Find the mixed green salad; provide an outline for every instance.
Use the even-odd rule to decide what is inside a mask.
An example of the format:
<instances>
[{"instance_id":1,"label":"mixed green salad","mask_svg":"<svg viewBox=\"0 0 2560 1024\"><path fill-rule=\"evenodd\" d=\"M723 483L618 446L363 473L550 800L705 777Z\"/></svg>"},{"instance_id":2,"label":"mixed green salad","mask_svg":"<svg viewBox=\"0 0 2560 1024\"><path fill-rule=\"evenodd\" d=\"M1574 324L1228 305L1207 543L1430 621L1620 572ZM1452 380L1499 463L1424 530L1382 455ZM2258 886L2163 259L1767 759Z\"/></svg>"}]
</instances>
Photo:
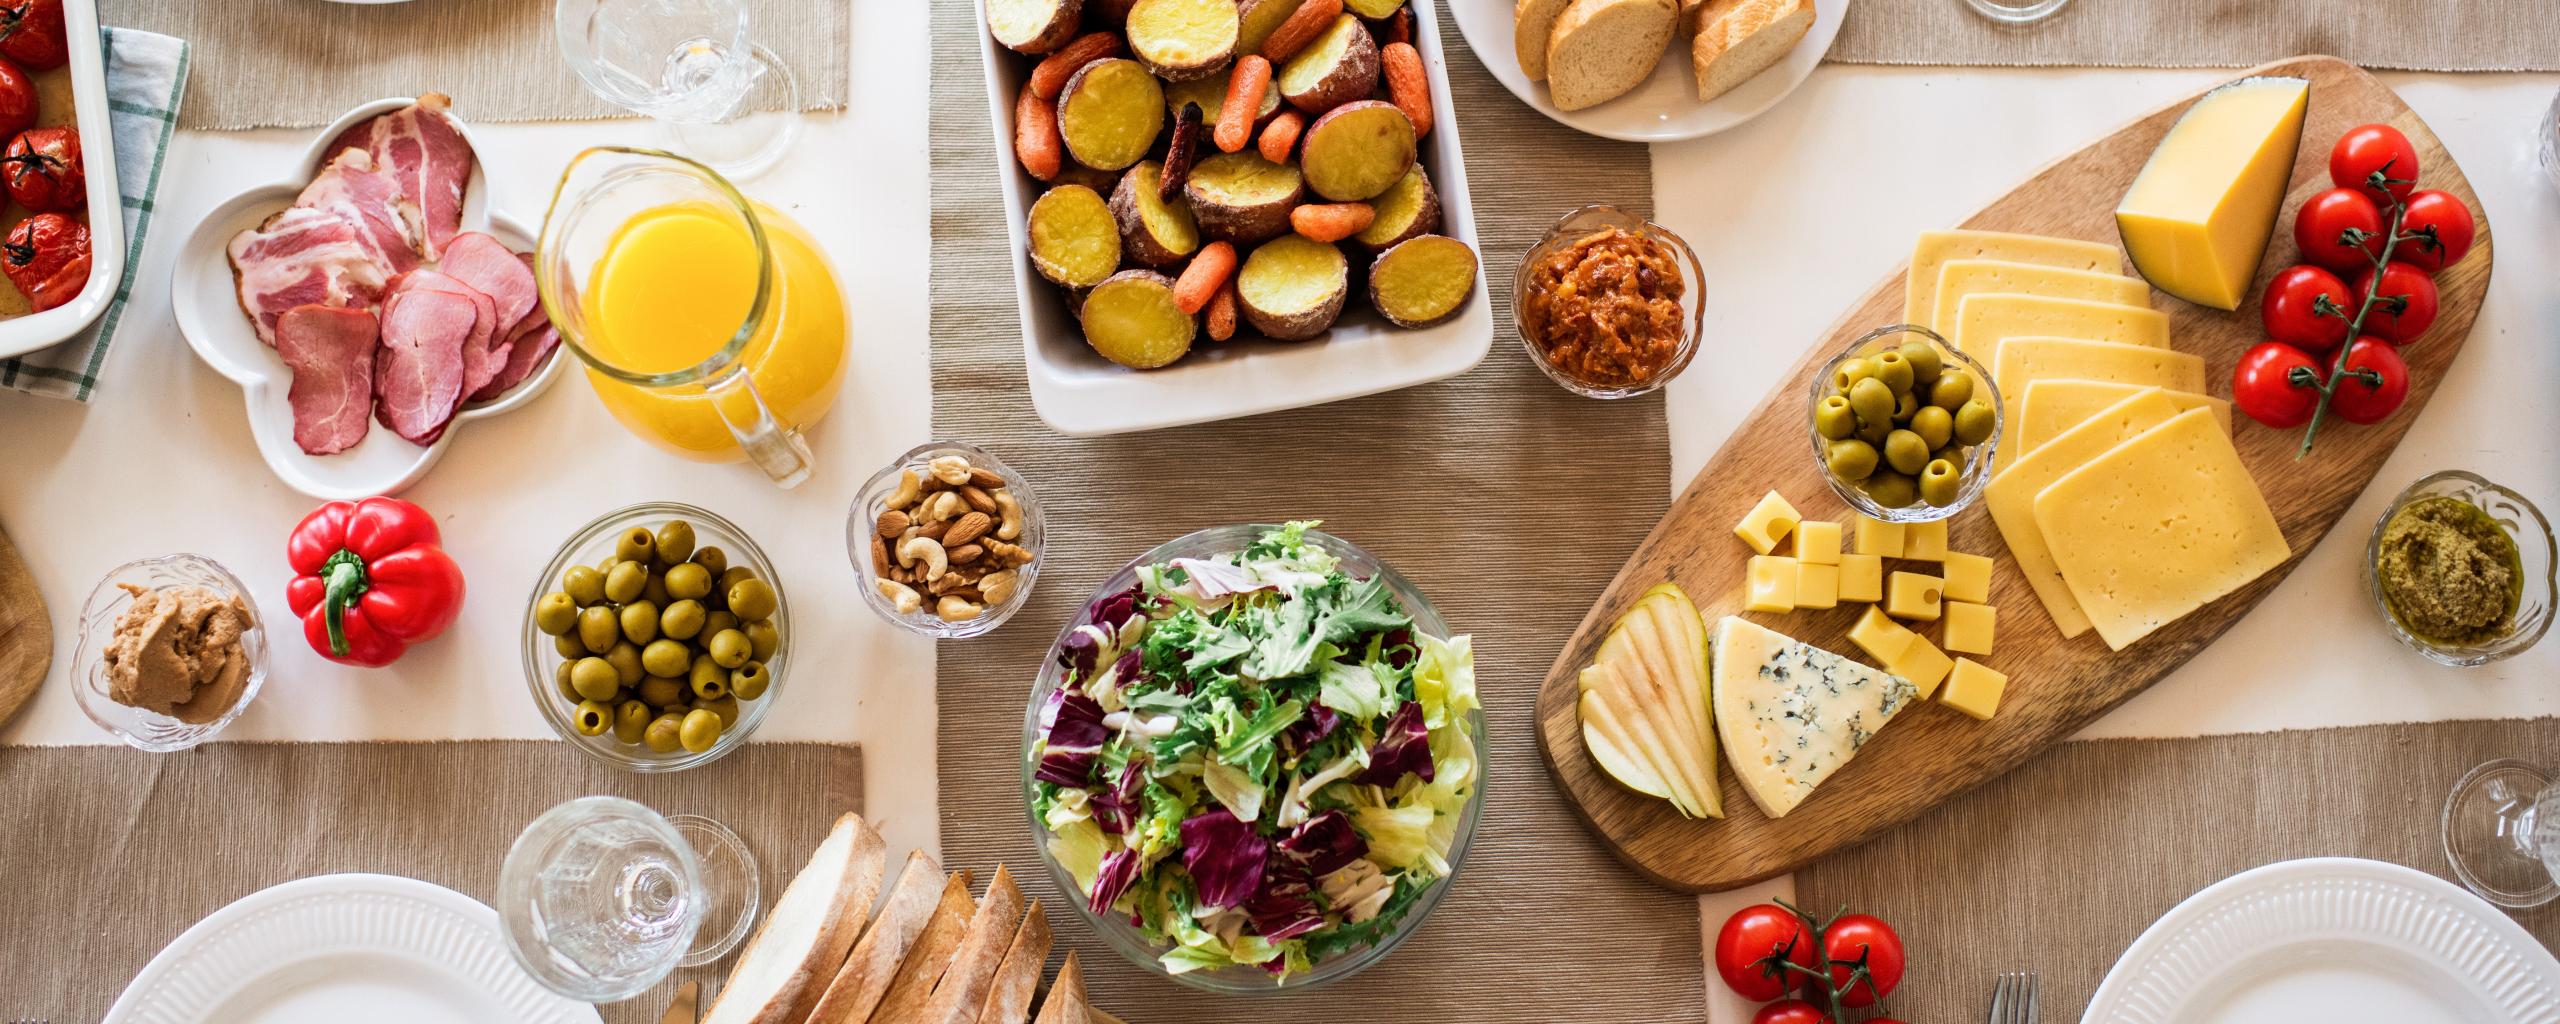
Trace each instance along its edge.
<instances>
[{"instance_id":1,"label":"mixed green salad","mask_svg":"<svg viewBox=\"0 0 2560 1024\"><path fill-rule=\"evenodd\" d=\"M1173 973L1241 966L1261 967L1279 980L1387 936L1451 867L1448 857L1480 775L1468 717L1477 709L1470 640L1422 634L1383 579L1354 577L1305 537L1312 521L1267 530L1241 552L1206 559L1180 558L1140 568L1135 586L1097 599L1055 652L1064 679L1041 707L1032 809L1047 826L1051 854L1071 872L1095 914L1121 914L1166 949L1160 960Z\"/></svg>"}]
</instances>

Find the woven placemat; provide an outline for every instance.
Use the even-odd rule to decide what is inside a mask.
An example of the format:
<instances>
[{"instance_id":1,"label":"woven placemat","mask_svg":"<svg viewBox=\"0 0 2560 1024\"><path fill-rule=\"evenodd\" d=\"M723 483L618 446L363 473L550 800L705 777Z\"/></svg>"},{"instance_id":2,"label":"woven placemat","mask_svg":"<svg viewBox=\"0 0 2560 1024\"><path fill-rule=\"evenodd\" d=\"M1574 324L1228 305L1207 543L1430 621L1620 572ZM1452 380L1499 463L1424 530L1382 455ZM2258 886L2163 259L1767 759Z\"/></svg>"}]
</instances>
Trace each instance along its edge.
<instances>
[{"instance_id":1,"label":"woven placemat","mask_svg":"<svg viewBox=\"0 0 2560 1024\"><path fill-rule=\"evenodd\" d=\"M703 813L730 826L758 858L766 904L819 844L837 814L861 809L862 759L857 747L798 743L749 743L713 765L683 773L642 776L606 767L554 740L340 744L217 743L167 756L105 746L0 748L1 823L0 878L10 879L15 911L0 915L0 958L13 972L0 998L0 1020L96 1022L146 962L187 927L239 897L290 879L340 872L384 873L422 879L488 901L508 846L536 815L562 801L592 793L625 796L665 813ZM693 970L634 1000L601 1008L607 1024L655 1024L677 981L716 978Z\"/></svg>"},{"instance_id":2,"label":"woven placemat","mask_svg":"<svg viewBox=\"0 0 2560 1024\"><path fill-rule=\"evenodd\" d=\"M1906 943L1911 969L1890 1003L1898 1018L1916 1021L1982 1020L1996 971L2038 971L2044 1020L2077 1021L2103 975L2144 928L2194 892L2235 873L2271 862L2313 856L2354 856L2398 863L2450 878L2440 839L2440 812L2455 780L2480 762L2507 757L2560 765L2560 719L2386 725L2166 740L2106 740L2068 743L1858 849L1826 859L1796 875L1803 907L1823 914L1843 905L1893 921ZM2518 920L2547 946L2560 942L2560 905L2517 913Z\"/></svg>"},{"instance_id":3,"label":"woven placemat","mask_svg":"<svg viewBox=\"0 0 2560 1024\"><path fill-rule=\"evenodd\" d=\"M2560 70L2560 10L2549 0L2465 0L2429 3L2353 0L2078 0L2042 22L2015 28L1975 15L1962 0L1854 0L1827 59L1854 63L1942 65L2245 67L2306 53L2326 53L2372 68L2438 71Z\"/></svg>"},{"instance_id":4,"label":"woven placemat","mask_svg":"<svg viewBox=\"0 0 2560 1024\"><path fill-rule=\"evenodd\" d=\"M191 82L178 127L217 130L324 125L369 99L437 91L453 96L459 116L480 121L590 119L635 116L596 97L575 76L559 51L553 25L555 0L430 0L385 4L280 0L240 3L215 0L98 0L101 24L146 29L186 39L193 48ZM747 0L751 39L775 52L795 74L802 110L842 110L849 80L851 6L847 0Z\"/></svg>"},{"instance_id":5,"label":"woven placemat","mask_svg":"<svg viewBox=\"0 0 2560 1024\"><path fill-rule=\"evenodd\" d=\"M1095 440L1066 439L1041 425L1028 402L998 177L970 4L936 3L932 124L934 434L983 444L1034 480L1047 511L1048 551L1034 601L995 635L941 647L939 673L942 846L951 867L1013 866L1027 890L1056 907L1064 898L1039 864L1017 783L1024 701L1051 638L1102 577L1153 545L1194 529L1229 523L1315 517L1412 576L1456 630L1473 633L1490 732L1487 817L1453 891L1412 942L1362 976L1296 996L1254 999L1209 996L1139 972L1070 916L1057 916L1061 945L1080 950L1097 1004L1138 1024L1184 1021L1662 1021L1696 1017L1701 1003L1693 904L1634 878L1593 843L1548 779L1534 747L1533 696L1555 648L1665 506L1669 448L1660 398L1604 403L1573 397L1545 381L1512 343L1508 294L1492 293L1496 343L1482 366L1454 380L1334 405L1197 427ZM1561 131L1499 88L1442 24L1488 278L1504 281L1518 256L1566 209L1594 201L1649 208L1650 174L1646 150Z\"/></svg>"}]
</instances>

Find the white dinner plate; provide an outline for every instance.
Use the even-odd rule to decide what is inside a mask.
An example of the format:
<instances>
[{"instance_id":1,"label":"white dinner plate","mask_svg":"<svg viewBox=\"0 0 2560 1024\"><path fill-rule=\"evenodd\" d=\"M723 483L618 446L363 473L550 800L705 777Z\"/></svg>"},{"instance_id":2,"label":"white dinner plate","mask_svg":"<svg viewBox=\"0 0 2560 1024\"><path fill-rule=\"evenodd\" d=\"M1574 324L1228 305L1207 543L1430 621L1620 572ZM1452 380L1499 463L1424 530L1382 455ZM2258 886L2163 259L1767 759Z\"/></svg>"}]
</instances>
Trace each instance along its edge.
<instances>
[{"instance_id":1,"label":"white dinner plate","mask_svg":"<svg viewBox=\"0 0 2560 1024\"><path fill-rule=\"evenodd\" d=\"M1780 63L1709 102L1698 103L1688 38L1676 38L1645 83L1611 101L1577 111L1560 111L1552 103L1545 85L1528 79L1519 64L1514 44L1512 0L1446 0L1470 48L1508 91L1553 120L1592 135L1635 142L1663 142L1695 138L1737 127L1770 109L1798 87L1827 52L1842 23L1849 0L1815 0L1815 24Z\"/></svg>"},{"instance_id":2,"label":"white dinner plate","mask_svg":"<svg viewBox=\"0 0 2560 1024\"><path fill-rule=\"evenodd\" d=\"M2560 1021L2560 962L2510 917L2450 882L2401 865L2351 858L2314 858L2268 864L2213 884L2177 905L2136 939L2099 985L2081 1024L2240 1024L2244 1022L2317 1021L2326 1024L2553 1024Z\"/></svg>"},{"instance_id":3,"label":"white dinner plate","mask_svg":"<svg viewBox=\"0 0 2560 1024\"><path fill-rule=\"evenodd\" d=\"M509 955L495 911L458 892L415 879L375 874L336 874L289 881L236 900L185 931L146 966L108 1012L103 1024L490 1024L601 1024L596 1009L543 990Z\"/></svg>"}]
</instances>

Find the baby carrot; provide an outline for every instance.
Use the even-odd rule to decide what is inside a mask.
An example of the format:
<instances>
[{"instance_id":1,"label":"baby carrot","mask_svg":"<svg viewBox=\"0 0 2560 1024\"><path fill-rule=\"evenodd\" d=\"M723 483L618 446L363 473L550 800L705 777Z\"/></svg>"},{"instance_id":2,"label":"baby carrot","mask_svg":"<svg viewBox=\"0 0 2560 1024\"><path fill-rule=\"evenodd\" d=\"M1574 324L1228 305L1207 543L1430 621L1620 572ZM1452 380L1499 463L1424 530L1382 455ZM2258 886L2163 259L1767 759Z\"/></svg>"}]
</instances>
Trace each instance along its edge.
<instances>
[{"instance_id":1,"label":"baby carrot","mask_svg":"<svg viewBox=\"0 0 2560 1024\"><path fill-rule=\"evenodd\" d=\"M1246 55L1235 63L1214 135L1215 144L1222 152L1233 153L1240 151L1252 140L1252 126L1271 81L1272 67L1269 61L1260 55Z\"/></svg>"},{"instance_id":2,"label":"baby carrot","mask_svg":"<svg viewBox=\"0 0 2560 1024\"><path fill-rule=\"evenodd\" d=\"M1374 208L1367 203L1346 202L1329 204L1305 204L1292 209L1290 215L1291 228L1298 234L1315 241L1330 243L1339 241L1369 227L1375 216Z\"/></svg>"},{"instance_id":3,"label":"baby carrot","mask_svg":"<svg viewBox=\"0 0 2560 1024\"><path fill-rule=\"evenodd\" d=\"M1411 120L1416 138L1427 135L1432 125L1433 114L1427 74L1417 49L1408 42L1389 43L1381 49L1381 61L1391 100Z\"/></svg>"},{"instance_id":4,"label":"baby carrot","mask_svg":"<svg viewBox=\"0 0 2560 1024\"><path fill-rule=\"evenodd\" d=\"M1237 257L1234 247L1226 240L1210 242L1194 255L1174 284L1174 295L1178 307L1185 313L1198 313L1209 304L1214 295L1233 273L1237 266Z\"/></svg>"},{"instance_id":5,"label":"baby carrot","mask_svg":"<svg viewBox=\"0 0 2560 1024\"><path fill-rule=\"evenodd\" d=\"M1344 7L1342 0L1306 0L1266 38L1261 55L1274 64L1284 61L1317 37L1339 17Z\"/></svg>"},{"instance_id":6,"label":"baby carrot","mask_svg":"<svg viewBox=\"0 0 2560 1024\"><path fill-rule=\"evenodd\" d=\"M1041 182L1053 181L1062 169L1063 141L1060 135L1054 104L1038 96L1027 82L1018 99L1015 113L1017 124L1015 144L1018 159L1027 173Z\"/></svg>"},{"instance_id":7,"label":"baby carrot","mask_svg":"<svg viewBox=\"0 0 2560 1024\"><path fill-rule=\"evenodd\" d=\"M1236 333L1238 315L1236 290L1231 279L1217 290L1206 309L1206 330L1212 341L1226 341Z\"/></svg>"},{"instance_id":8,"label":"baby carrot","mask_svg":"<svg viewBox=\"0 0 2560 1024\"><path fill-rule=\"evenodd\" d=\"M1121 42L1118 36L1107 32L1094 32L1078 37L1052 53L1035 66L1028 79L1032 91L1041 98L1054 100L1063 90L1069 79L1086 64L1121 52Z\"/></svg>"}]
</instances>

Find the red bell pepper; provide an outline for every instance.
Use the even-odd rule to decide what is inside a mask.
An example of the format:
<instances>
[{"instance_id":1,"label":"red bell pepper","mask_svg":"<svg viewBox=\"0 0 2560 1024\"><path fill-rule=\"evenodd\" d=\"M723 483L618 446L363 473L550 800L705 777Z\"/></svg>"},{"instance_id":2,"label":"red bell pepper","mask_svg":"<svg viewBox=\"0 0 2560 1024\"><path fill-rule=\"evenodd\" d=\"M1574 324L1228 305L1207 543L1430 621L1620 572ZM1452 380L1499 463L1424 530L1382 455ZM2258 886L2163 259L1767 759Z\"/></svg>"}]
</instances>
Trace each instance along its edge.
<instances>
[{"instance_id":1,"label":"red bell pepper","mask_svg":"<svg viewBox=\"0 0 2560 1024\"><path fill-rule=\"evenodd\" d=\"M369 497L357 502L332 501L314 510L289 534L288 561L297 574L287 588L289 608L304 621L306 639L315 650L332 661L367 667L390 665L411 645L435 638L457 619L466 588L458 566L440 547L440 532L429 513L413 503L389 497Z\"/></svg>"}]
</instances>

